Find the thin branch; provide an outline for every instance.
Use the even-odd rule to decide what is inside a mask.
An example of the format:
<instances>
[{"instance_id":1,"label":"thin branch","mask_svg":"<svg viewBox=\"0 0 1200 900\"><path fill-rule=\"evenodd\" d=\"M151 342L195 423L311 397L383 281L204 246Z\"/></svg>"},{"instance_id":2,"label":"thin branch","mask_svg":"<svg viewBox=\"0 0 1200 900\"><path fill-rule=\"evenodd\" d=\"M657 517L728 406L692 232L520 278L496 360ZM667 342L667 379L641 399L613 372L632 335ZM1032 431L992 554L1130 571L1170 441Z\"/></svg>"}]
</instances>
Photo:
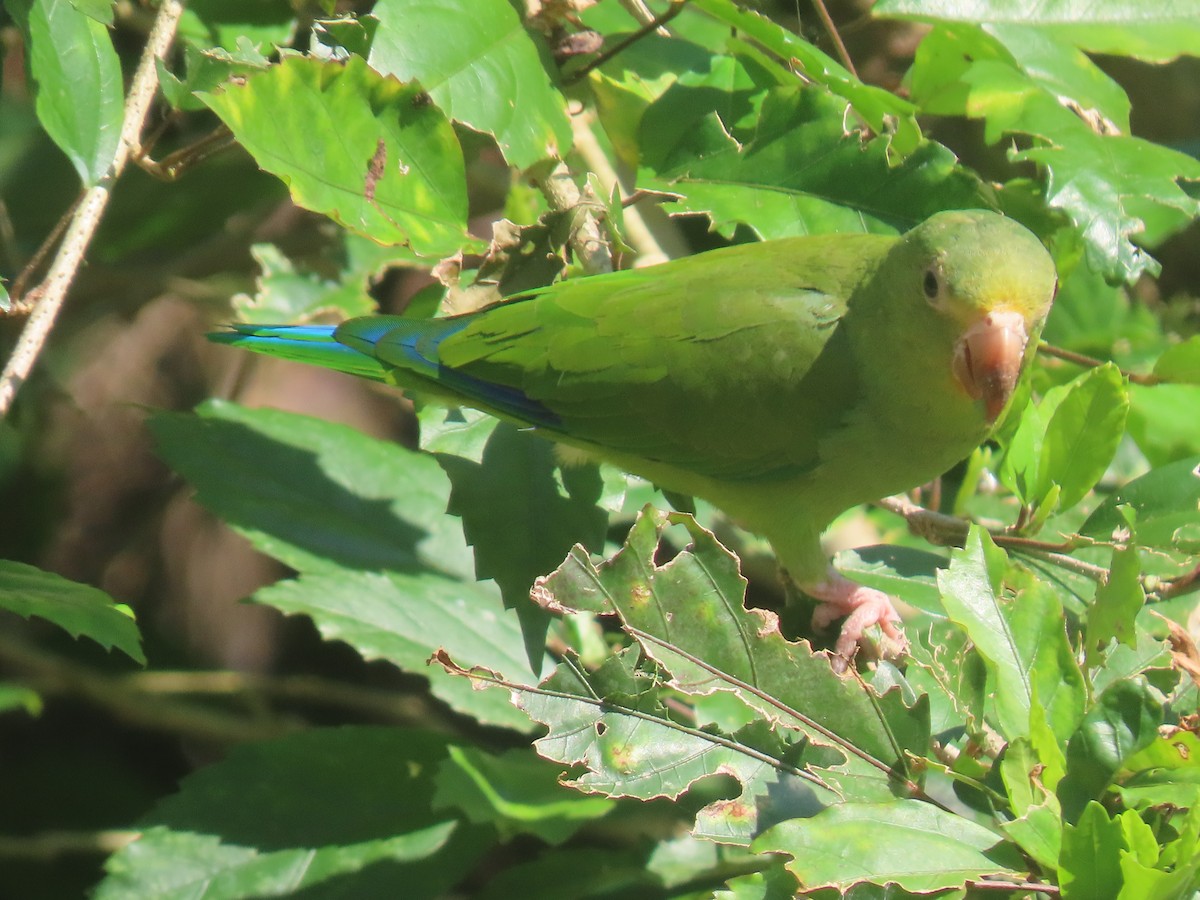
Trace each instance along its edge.
<instances>
[{"instance_id":1,"label":"thin branch","mask_svg":"<svg viewBox=\"0 0 1200 900\"><path fill-rule=\"evenodd\" d=\"M1038 550L1025 547L1013 547L1018 551L1053 564L1099 583L1106 581L1108 577L1108 570L1104 567L1082 561L1060 552ZM998 546L1006 546L1002 540L995 540Z\"/></svg>"},{"instance_id":2,"label":"thin branch","mask_svg":"<svg viewBox=\"0 0 1200 900\"><path fill-rule=\"evenodd\" d=\"M136 151L140 134L158 86L157 62L164 58L172 42L183 8L182 0L163 0L126 99L121 136L112 163L103 179L85 192L73 215L55 259L38 291L39 296L11 357L0 374L0 417L6 416L20 387L28 377L54 325L70 286L80 267L110 198L112 186L123 170L131 152Z\"/></svg>"},{"instance_id":3,"label":"thin branch","mask_svg":"<svg viewBox=\"0 0 1200 900\"><path fill-rule=\"evenodd\" d=\"M1189 572L1168 581L1161 582L1159 586L1153 592L1161 602L1187 593L1200 587L1200 564L1199 564Z\"/></svg>"},{"instance_id":4,"label":"thin branch","mask_svg":"<svg viewBox=\"0 0 1200 900\"><path fill-rule=\"evenodd\" d=\"M10 315L22 315L30 313L36 304L38 293L26 294L26 286L40 267L44 260L58 243L77 209L81 198L76 198L55 224L53 228L15 278L10 293L12 304Z\"/></svg>"},{"instance_id":5,"label":"thin branch","mask_svg":"<svg viewBox=\"0 0 1200 900\"><path fill-rule=\"evenodd\" d=\"M878 499L873 504L903 517L911 531L931 543L940 546L952 546L961 545L966 538L970 523L963 519L920 506L903 494Z\"/></svg>"},{"instance_id":6,"label":"thin branch","mask_svg":"<svg viewBox=\"0 0 1200 900\"><path fill-rule=\"evenodd\" d=\"M643 0L619 0L622 7L640 24L644 25L650 23L654 20L654 13L646 4ZM667 35L666 29L660 29L660 34Z\"/></svg>"},{"instance_id":7,"label":"thin branch","mask_svg":"<svg viewBox=\"0 0 1200 900\"><path fill-rule=\"evenodd\" d=\"M140 832L127 830L75 831L61 831L55 830L26 836L0 835L0 858L42 862L53 862L65 856L78 855L111 855L139 837Z\"/></svg>"},{"instance_id":8,"label":"thin branch","mask_svg":"<svg viewBox=\"0 0 1200 900\"><path fill-rule=\"evenodd\" d=\"M235 743L272 738L302 728L304 724L293 718L235 715L207 705L177 699L151 696L131 689L121 676L113 676L43 651L5 634L0 634L0 658L20 671L20 681L40 693L81 697L124 721L146 728L223 743Z\"/></svg>"},{"instance_id":9,"label":"thin branch","mask_svg":"<svg viewBox=\"0 0 1200 900\"><path fill-rule=\"evenodd\" d=\"M450 731L433 720L428 704L409 696L390 691L305 675L277 676L231 671L146 671L122 676L121 680L132 690L145 695L202 695L228 697L236 699L252 698L281 699L322 705L386 720L423 725L434 730Z\"/></svg>"},{"instance_id":10,"label":"thin branch","mask_svg":"<svg viewBox=\"0 0 1200 900\"><path fill-rule=\"evenodd\" d=\"M970 524L967 520L920 507L902 494L876 501L875 505L900 515L906 522L913 533L938 546L961 546L967 535ZM1053 543L988 531L997 546L1022 552L1044 560L1093 580L1100 581L1107 577L1107 569L1068 556L1065 552L1076 548L1076 544L1070 541Z\"/></svg>"},{"instance_id":11,"label":"thin branch","mask_svg":"<svg viewBox=\"0 0 1200 900\"><path fill-rule=\"evenodd\" d=\"M1096 368L1105 365L1109 362L1052 345L1041 340L1037 352L1086 368ZM1151 373L1141 373L1131 372L1124 369L1119 369L1120 373L1132 383L1145 386L1152 386L1164 383L1165 379Z\"/></svg>"},{"instance_id":12,"label":"thin branch","mask_svg":"<svg viewBox=\"0 0 1200 900\"><path fill-rule=\"evenodd\" d=\"M824 0L813 0L814 6L826 31L833 43L841 61L854 77L859 78L855 67L835 24L832 19L825 5Z\"/></svg>"},{"instance_id":13,"label":"thin branch","mask_svg":"<svg viewBox=\"0 0 1200 900\"><path fill-rule=\"evenodd\" d=\"M42 694L80 697L126 721L156 730L228 743L271 737L306 727L306 723L295 716L268 712L233 712L186 697L217 697L238 703L243 709L266 711L274 700L326 706L388 722L418 725L445 733L454 732L450 719L421 700L386 690L354 685L311 676L275 676L227 671L149 671L115 675L60 657L8 635L0 634L0 659L18 672L20 681Z\"/></svg>"},{"instance_id":14,"label":"thin branch","mask_svg":"<svg viewBox=\"0 0 1200 900\"><path fill-rule=\"evenodd\" d=\"M155 160L148 155L148 149L136 154L133 159L136 165L155 178L168 183L176 181L184 172L233 145L235 141L233 134L227 126L222 123L209 134L189 145L164 156L161 160Z\"/></svg>"},{"instance_id":15,"label":"thin branch","mask_svg":"<svg viewBox=\"0 0 1200 900\"><path fill-rule=\"evenodd\" d=\"M965 885L971 889L982 890L1012 892L1027 892L1031 891L1056 896L1060 895L1060 888L1054 885L1038 882L1018 882L1006 881L968 880Z\"/></svg>"},{"instance_id":16,"label":"thin branch","mask_svg":"<svg viewBox=\"0 0 1200 900\"><path fill-rule=\"evenodd\" d=\"M598 55L580 68L572 72L563 79L564 85L569 86L578 82L594 70L618 55L630 46L651 33L659 30L682 11L688 0L671 0L671 4L664 13L644 24L639 29Z\"/></svg>"}]
</instances>

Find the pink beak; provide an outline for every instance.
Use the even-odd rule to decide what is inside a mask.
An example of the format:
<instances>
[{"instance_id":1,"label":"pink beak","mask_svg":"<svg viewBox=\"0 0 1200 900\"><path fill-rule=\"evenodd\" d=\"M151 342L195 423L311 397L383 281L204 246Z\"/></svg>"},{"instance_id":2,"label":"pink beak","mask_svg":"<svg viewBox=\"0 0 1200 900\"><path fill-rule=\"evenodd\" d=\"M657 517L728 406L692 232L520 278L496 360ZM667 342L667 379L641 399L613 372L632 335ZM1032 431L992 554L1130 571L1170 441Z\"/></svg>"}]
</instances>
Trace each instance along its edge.
<instances>
[{"instance_id":1,"label":"pink beak","mask_svg":"<svg viewBox=\"0 0 1200 900\"><path fill-rule=\"evenodd\" d=\"M1021 369L1028 337L1024 315L1017 312L1002 309L991 312L970 326L956 344L953 365L954 375L972 399L983 399L988 423L994 422L1007 404L1015 388Z\"/></svg>"}]
</instances>

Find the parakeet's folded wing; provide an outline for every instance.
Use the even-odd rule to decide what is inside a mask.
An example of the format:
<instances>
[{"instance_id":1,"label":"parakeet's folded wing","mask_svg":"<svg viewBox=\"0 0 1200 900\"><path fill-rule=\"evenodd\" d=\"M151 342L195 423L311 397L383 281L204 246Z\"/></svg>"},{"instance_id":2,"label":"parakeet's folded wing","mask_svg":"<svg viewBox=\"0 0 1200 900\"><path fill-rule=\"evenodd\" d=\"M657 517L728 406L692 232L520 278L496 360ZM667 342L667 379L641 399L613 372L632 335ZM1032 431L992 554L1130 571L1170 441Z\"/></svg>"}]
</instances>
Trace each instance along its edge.
<instances>
[{"instance_id":1,"label":"parakeet's folded wing","mask_svg":"<svg viewBox=\"0 0 1200 900\"><path fill-rule=\"evenodd\" d=\"M394 368L397 382L436 387L471 404L608 451L652 460L709 477L738 480L799 474L818 463L819 442L854 408L859 385L857 367L839 326L856 273L884 251L891 240L858 235L859 253L846 253L846 236L840 236L842 265L832 265L821 239L745 245L690 258L685 266L670 264L606 277L568 281L464 317L420 322L389 317L352 320L337 328L336 339Z\"/></svg>"}]
</instances>

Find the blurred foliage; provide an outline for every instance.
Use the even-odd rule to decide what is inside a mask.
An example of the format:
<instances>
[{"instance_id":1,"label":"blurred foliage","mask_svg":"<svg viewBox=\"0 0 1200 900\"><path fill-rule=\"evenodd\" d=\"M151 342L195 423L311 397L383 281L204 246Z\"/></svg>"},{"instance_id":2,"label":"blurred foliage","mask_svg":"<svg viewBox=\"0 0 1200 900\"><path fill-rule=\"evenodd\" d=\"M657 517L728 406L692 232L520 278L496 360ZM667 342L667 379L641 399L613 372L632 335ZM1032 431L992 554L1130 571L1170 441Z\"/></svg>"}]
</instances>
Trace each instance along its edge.
<instances>
[{"instance_id":1,"label":"blurred foliage","mask_svg":"<svg viewBox=\"0 0 1200 900\"><path fill-rule=\"evenodd\" d=\"M173 165L174 181L125 172L55 332L0 432L0 784L0 895L19 897L365 896L604 897L966 896L981 879L1070 898L1189 898L1200 888L1200 612L1200 265L1200 8L1193 3L954 0L830 4L846 56L808 4L651 0L662 28L641 28L633 1L198 0L187 5L144 144L150 157ZM1026 399L977 452L920 497L963 522L956 547L931 546L884 509L852 510L833 529L841 568L909 603L910 658L836 677L816 636L784 614L786 640L758 608L784 604L767 549L708 508L673 513L651 486L603 468L564 468L541 440L473 413L423 408L352 378L206 346L202 334L221 320L327 322L377 309L419 317L577 273L569 240L590 215L625 266L734 242L831 231L901 232L939 209L992 207L1028 225L1053 252L1061 285ZM73 197L107 173L153 7L99 0L5 0L0 95L1 352L8 356ZM569 209L535 189L562 159L586 202Z\"/></svg>"}]
</instances>

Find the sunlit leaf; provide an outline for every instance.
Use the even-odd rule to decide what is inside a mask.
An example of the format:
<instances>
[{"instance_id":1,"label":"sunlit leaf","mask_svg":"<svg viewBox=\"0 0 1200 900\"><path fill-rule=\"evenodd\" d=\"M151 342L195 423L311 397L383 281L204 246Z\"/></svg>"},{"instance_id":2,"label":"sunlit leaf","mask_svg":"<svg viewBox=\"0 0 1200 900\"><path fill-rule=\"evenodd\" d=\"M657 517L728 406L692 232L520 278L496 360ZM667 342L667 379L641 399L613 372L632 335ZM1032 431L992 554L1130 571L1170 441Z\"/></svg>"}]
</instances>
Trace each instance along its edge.
<instances>
[{"instance_id":1,"label":"sunlit leaf","mask_svg":"<svg viewBox=\"0 0 1200 900\"><path fill-rule=\"evenodd\" d=\"M116 602L101 590L19 562L0 560L0 608L27 618L33 616L46 620L65 630L74 637L87 636L108 649L116 647L135 661L144 665L146 660L141 647L141 638L130 607Z\"/></svg>"},{"instance_id":2,"label":"sunlit leaf","mask_svg":"<svg viewBox=\"0 0 1200 900\"><path fill-rule=\"evenodd\" d=\"M554 83L553 66L539 39L527 32L508 0L440 0L436 4L418 0L380 0L371 10L379 23L371 45L369 64L382 73L419 81L449 116L477 130L493 134L511 164L521 169L565 154L571 143L571 131L565 108L565 100Z\"/></svg>"},{"instance_id":3,"label":"sunlit leaf","mask_svg":"<svg viewBox=\"0 0 1200 900\"><path fill-rule=\"evenodd\" d=\"M921 892L962 886L985 875L1010 875L1021 871L1020 857L1012 846L998 846L997 834L961 817L924 802L900 800L885 804L842 804L810 818L798 819L775 826L756 841L753 848L760 852L783 852L793 856L787 866L807 889L826 886L844 889L858 882L894 883L907 890Z\"/></svg>"},{"instance_id":4,"label":"sunlit leaf","mask_svg":"<svg viewBox=\"0 0 1200 900\"><path fill-rule=\"evenodd\" d=\"M466 233L467 202L462 153L451 126L437 106L425 101L423 88L378 75L356 56L341 64L290 56L271 68L201 98L224 122L261 167L287 181L297 204L330 216L345 227L385 244L406 244L422 255L444 257L471 243ZM337 134L337 141L317 140L320 133Z\"/></svg>"}]
</instances>

